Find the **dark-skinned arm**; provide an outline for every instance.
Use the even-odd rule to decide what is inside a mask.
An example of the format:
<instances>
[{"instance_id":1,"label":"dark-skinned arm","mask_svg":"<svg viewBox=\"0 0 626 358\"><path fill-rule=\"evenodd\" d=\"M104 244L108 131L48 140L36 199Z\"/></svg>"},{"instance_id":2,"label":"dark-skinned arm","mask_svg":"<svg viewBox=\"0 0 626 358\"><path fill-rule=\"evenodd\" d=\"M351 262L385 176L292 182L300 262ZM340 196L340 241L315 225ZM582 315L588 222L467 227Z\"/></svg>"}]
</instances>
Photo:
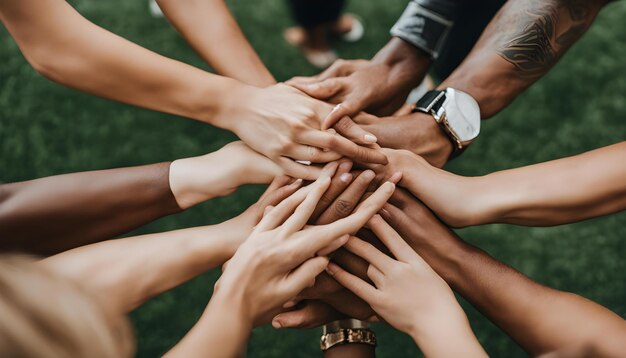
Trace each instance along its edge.
<instances>
[{"instance_id":1,"label":"dark-skinned arm","mask_svg":"<svg viewBox=\"0 0 626 358\"><path fill-rule=\"evenodd\" d=\"M381 211L383 218L394 227L409 244L453 289L464 297L533 356L563 351L575 347L577 351L595 356L620 356L626 348L626 321L614 313L600 305L575 294L548 288L526 277L514 269L496 260L483 251L466 243L437 219L431 212L408 193L398 190L392 199Z\"/></svg>"},{"instance_id":2,"label":"dark-skinned arm","mask_svg":"<svg viewBox=\"0 0 626 358\"><path fill-rule=\"evenodd\" d=\"M513 0L505 4L490 23L464 62L441 84L440 88L450 87L464 91L472 95L479 103L482 118L489 118L504 108L522 92L549 71L564 54L588 29L598 13L607 1L602 0Z\"/></svg>"},{"instance_id":3,"label":"dark-skinned arm","mask_svg":"<svg viewBox=\"0 0 626 358\"><path fill-rule=\"evenodd\" d=\"M269 183L275 175L281 174L280 168L265 157L253 151L241 142L234 142L215 152L202 156L182 159L171 162L143 166L66 174L22 182L0 185L0 251L20 251L44 255L50 255L84 245L115 237L161 217L178 212L214 197L230 194L242 183ZM212 169L219 167L218 171Z\"/></svg>"}]
</instances>

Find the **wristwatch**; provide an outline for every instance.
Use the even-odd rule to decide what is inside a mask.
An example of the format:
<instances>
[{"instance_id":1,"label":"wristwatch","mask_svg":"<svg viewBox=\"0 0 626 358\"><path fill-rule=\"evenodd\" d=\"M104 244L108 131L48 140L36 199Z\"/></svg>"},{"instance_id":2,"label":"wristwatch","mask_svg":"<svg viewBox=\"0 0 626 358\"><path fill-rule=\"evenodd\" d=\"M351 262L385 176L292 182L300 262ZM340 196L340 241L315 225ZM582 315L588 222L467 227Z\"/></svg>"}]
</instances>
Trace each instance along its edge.
<instances>
[{"instance_id":1,"label":"wristwatch","mask_svg":"<svg viewBox=\"0 0 626 358\"><path fill-rule=\"evenodd\" d=\"M320 347L323 352L334 346L351 343L358 343L376 346L376 335L368 326L367 322L354 319L347 319L343 320L335 321L323 326L323 333L320 342Z\"/></svg>"},{"instance_id":2,"label":"wristwatch","mask_svg":"<svg viewBox=\"0 0 626 358\"><path fill-rule=\"evenodd\" d=\"M433 90L428 92L421 98L417 102L413 111L427 113L431 114L440 127L448 137L452 143L453 150L450 156L450 160L462 153L480 133L480 111L479 106L475 99L470 95L464 92L451 88L447 88L444 90Z\"/></svg>"}]
</instances>

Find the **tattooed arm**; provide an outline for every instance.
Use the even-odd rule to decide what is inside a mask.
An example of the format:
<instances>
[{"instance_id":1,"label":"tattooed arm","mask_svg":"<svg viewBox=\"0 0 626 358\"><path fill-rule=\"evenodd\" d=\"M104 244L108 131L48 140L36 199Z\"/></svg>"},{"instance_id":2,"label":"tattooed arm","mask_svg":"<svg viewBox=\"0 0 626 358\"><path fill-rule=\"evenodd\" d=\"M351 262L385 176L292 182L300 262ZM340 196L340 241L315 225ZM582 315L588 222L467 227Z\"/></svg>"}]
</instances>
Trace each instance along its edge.
<instances>
[{"instance_id":1,"label":"tattooed arm","mask_svg":"<svg viewBox=\"0 0 626 358\"><path fill-rule=\"evenodd\" d=\"M496 15L464 62L441 84L441 88L452 87L468 92L479 102L482 118L488 118L503 109L520 93L548 72L573 43L579 39L590 26L600 9L606 4L606 0L511 0L506 3Z\"/></svg>"}]
</instances>

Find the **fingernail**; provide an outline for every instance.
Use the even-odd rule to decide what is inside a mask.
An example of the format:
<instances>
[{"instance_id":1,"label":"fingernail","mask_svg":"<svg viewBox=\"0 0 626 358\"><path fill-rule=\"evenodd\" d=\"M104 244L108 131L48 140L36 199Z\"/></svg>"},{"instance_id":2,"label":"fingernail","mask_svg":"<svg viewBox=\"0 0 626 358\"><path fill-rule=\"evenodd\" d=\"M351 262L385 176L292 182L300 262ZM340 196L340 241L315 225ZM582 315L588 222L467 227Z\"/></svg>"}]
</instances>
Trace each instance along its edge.
<instances>
[{"instance_id":1,"label":"fingernail","mask_svg":"<svg viewBox=\"0 0 626 358\"><path fill-rule=\"evenodd\" d=\"M379 212L380 212L381 215L389 217L390 214L389 213L385 208L381 208Z\"/></svg>"},{"instance_id":2,"label":"fingernail","mask_svg":"<svg viewBox=\"0 0 626 358\"><path fill-rule=\"evenodd\" d=\"M341 104L338 104L334 107L333 108L331 112L332 113L336 111L340 108Z\"/></svg>"},{"instance_id":3,"label":"fingernail","mask_svg":"<svg viewBox=\"0 0 626 358\"><path fill-rule=\"evenodd\" d=\"M326 268L325 270L330 276L334 276L334 275L336 269L336 265L333 263L329 263Z\"/></svg>"},{"instance_id":4,"label":"fingernail","mask_svg":"<svg viewBox=\"0 0 626 358\"><path fill-rule=\"evenodd\" d=\"M341 181L345 183L349 183L350 182L352 178L352 174L348 173L343 173L340 177L340 181Z\"/></svg>"},{"instance_id":5,"label":"fingernail","mask_svg":"<svg viewBox=\"0 0 626 358\"><path fill-rule=\"evenodd\" d=\"M298 303L294 300L291 300L284 303L282 307L286 309L290 308L296 305Z\"/></svg>"},{"instance_id":6,"label":"fingernail","mask_svg":"<svg viewBox=\"0 0 626 358\"><path fill-rule=\"evenodd\" d=\"M282 323L278 320L276 318L272 320L272 325L275 329L279 329L282 328Z\"/></svg>"},{"instance_id":7,"label":"fingernail","mask_svg":"<svg viewBox=\"0 0 626 358\"><path fill-rule=\"evenodd\" d=\"M294 186L298 186L302 184L303 180L302 179L298 179L290 185Z\"/></svg>"},{"instance_id":8,"label":"fingernail","mask_svg":"<svg viewBox=\"0 0 626 358\"><path fill-rule=\"evenodd\" d=\"M371 134L367 134L365 135L364 136L364 141L372 144L377 142L377 137Z\"/></svg>"}]
</instances>

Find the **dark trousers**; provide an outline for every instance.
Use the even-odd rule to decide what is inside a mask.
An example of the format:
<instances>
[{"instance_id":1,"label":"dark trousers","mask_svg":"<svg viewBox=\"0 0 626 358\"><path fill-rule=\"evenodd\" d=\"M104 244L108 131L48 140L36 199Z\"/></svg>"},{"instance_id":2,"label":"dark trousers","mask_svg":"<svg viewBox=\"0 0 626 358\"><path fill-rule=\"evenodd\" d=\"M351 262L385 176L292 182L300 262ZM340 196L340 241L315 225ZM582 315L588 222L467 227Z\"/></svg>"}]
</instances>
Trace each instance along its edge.
<instances>
[{"instance_id":1,"label":"dark trousers","mask_svg":"<svg viewBox=\"0 0 626 358\"><path fill-rule=\"evenodd\" d=\"M346 0L287 0L293 17L297 24L307 29L312 29L320 25L334 22L338 20L346 4Z\"/></svg>"}]
</instances>

